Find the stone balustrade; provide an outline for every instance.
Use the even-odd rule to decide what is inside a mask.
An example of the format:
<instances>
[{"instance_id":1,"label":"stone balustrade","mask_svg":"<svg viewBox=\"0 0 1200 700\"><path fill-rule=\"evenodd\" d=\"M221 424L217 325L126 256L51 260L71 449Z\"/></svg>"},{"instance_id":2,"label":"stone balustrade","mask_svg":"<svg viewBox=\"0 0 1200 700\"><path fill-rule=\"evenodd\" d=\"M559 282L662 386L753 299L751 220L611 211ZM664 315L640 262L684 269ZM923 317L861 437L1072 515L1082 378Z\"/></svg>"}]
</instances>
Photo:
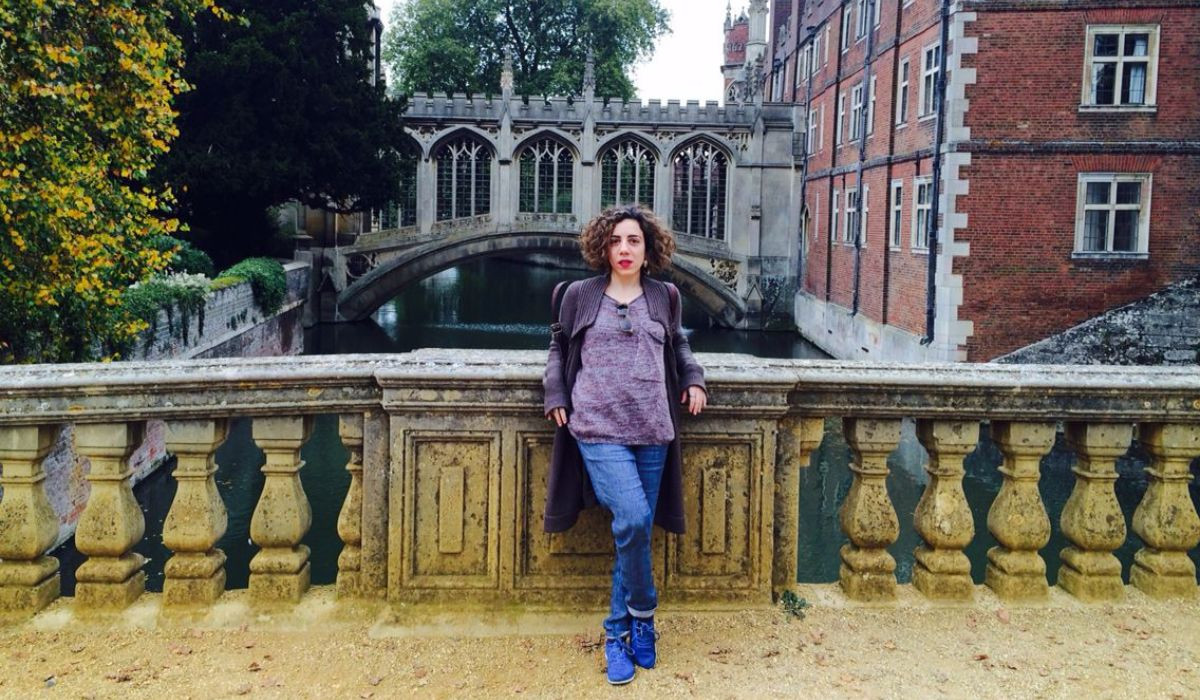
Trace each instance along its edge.
<instances>
[{"instance_id":1,"label":"stone balustrade","mask_svg":"<svg viewBox=\"0 0 1200 700\"><path fill-rule=\"evenodd\" d=\"M226 510L214 481L214 453L226 438L229 417L250 417L254 442L265 452L265 480L248 533L258 549L250 563L250 597L265 603L298 602L310 585L310 552L301 542L313 518L298 472L314 414L337 414L350 482L336 528L345 545L338 559L337 594L397 601L600 605L607 595L611 543L603 511L588 511L569 533L543 533L541 517L552 435L540 411L543 352L426 350L405 354L0 368L0 613L32 614L59 596L59 561L47 554L55 529L41 468L56 423L74 422L77 447L91 461L91 493L75 539L85 561L77 568L74 607L120 610L145 591L144 559L133 551L146 526L130 488L127 459L147 419L164 419L178 488L164 524L163 542L172 553L165 566L163 605L173 608L212 605L225 589L225 554L215 546L227 528ZM1067 539L1056 584L1083 601L1118 599L1126 591L1114 552L1129 536L1114 493L1115 462L1137 438L1151 457L1148 490L1134 513L1132 528L1143 544L1134 561L1131 584L1152 597L1195 597L1198 579L1189 552L1200 543L1200 520L1189 496L1190 464L1200 453L1200 376L1193 369L942 365L891 365L700 355L710 377L711 405L702 417L684 419L685 501L690 529L683 535L656 534L654 550L665 603L766 604L797 581L800 470L825 438L828 419L839 419L851 454L852 484L841 505L840 522L848 541L841 549L840 588L850 600L885 601L897 595L896 563L890 552L902 525L886 488L890 455L901 439L901 421L912 418L928 459L928 481L911 523L921 541L914 554L913 589L932 600L970 600L981 582L1005 600L1037 600L1049 592L1046 564L1039 553L1049 540L1052 525L1038 490L1039 462L1052 448L1059 423L1076 458L1074 489L1058 524ZM986 515L994 539L983 582L973 581L964 551L976 535L963 487L964 457L975 448L983 420L1000 451L1002 484Z\"/></svg>"}]
</instances>

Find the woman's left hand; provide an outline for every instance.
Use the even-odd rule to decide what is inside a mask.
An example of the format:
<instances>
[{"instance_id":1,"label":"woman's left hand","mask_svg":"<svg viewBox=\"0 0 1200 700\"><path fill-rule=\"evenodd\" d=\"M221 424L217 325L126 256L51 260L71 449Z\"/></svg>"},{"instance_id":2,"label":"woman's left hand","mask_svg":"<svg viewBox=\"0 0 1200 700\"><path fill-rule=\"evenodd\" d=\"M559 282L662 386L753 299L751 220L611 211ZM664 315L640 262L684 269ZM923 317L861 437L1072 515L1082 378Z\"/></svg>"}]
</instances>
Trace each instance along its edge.
<instances>
[{"instance_id":1,"label":"woman's left hand","mask_svg":"<svg viewBox=\"0 0 1200 700\"><path fill-rule=\"evenodd\" d=\"M694 416L700 414L707 404L707 395L705 391L698 386L693 385L688 387L682 395L681 402L688 404L687 411Z\"/></svg>"}]
</instances>

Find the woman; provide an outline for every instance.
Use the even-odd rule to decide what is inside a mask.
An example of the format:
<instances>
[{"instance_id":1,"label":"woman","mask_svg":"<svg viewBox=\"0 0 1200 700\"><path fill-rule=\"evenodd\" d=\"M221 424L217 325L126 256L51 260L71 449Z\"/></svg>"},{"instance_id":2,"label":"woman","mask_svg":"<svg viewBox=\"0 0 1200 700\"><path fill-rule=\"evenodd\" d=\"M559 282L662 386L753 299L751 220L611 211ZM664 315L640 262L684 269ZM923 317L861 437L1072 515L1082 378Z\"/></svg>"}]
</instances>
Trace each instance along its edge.
<instances>
[{"instance_id":1,"label":"woman","mask_svg":"<svg viewBox=\"0 0 1200 700\"><path fill-rule=\"evenodd\" d=\"M651 566L651 531L654 523L671 532L684 532L678 423L680 405L697 416L708 403L703 374L680 328L681 305L677 288L645 275L667 270L675 245L673 236L648 209L629 206L608 209L587 224L579 239L584 261L603 274L555 290L554 306L559 309L544 377L546 417L557 425L548 484L545 523L546 532L564 531L574 524L581 509L598 502L612 512L616 557L613 569L610 613L604 622L608 681L614 685L630 682L637 666L652 668L656 659L653 615L658 604Z\"/></svg>"}]
</instances>

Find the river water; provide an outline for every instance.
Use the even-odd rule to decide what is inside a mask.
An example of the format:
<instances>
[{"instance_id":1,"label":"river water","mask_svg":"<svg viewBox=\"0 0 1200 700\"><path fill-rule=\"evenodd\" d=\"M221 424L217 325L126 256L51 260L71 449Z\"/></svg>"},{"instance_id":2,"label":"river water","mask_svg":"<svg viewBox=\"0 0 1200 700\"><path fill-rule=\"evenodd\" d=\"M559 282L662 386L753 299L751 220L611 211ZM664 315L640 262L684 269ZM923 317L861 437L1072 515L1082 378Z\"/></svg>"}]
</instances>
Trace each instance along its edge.
<instances>
[{"instance_id":1,"label":"river water","mask_svg":"<svg viewBox=\"0 0 1200 700\"><path fill-rule=\"evenodd\" d=\"M401 352L423 347L525 349L546 349L550 294L555 282L589 276L587 271L550 269L509 260L484 259L442 272L404 290L401 295L381 308L369 322L317 326L306 335L306 354ZM830 582L838 580L839 548L845 542L836 513L850 486L849 451L838 420L828 421L824 441L813 454L811 467L802 471L799 576L801 582ZM301 481L313 507L313 527L303 541L312 549L312 579L315 584L333 583L341 544L335 524L350 478L344 467L348 454L338 439L336 416L317 416L311 440L302 449ZM249 523L262 486L263 453L252 443L249 419L232 420L229 439L217 452L217 485L229 512L228 532L217 545L227 553L227 587L246 587L254 548L249 539ZM911 580L914 548L921 542L912 525L913 512L928 479L923 469L928 460L911 423L906 421L900 446L890 457L887 486L900 521L900 537L889 550L897 560L897 577L902 583ZM738 352L765 357L821 358L824 353L795 334L742 331L712 328L703 314L689 308L685 299L684 327L696 352ZM975 537L967 549L975 582L983 582L987 549L996 543L986 529L986 513L999 488L1001 455L983 424L978 448L966 458L965 492L975 518ZM147 520L147 536L136 549L147 557L148 590L162 590L162 565L170 554L161 543L162 523L174 495L170 463L136 489ZM1057 522L1073 484L1074 457L1060 436L1053 450L1042 462L1041 493L1054 528L1050 542L1042 551L1052 583L1056 580L1060 550L1067 544ZM1142 544L1132 532L1131 517L1147 486L1144 469L1149 459L1137 441L1118 463L1117 495L1131 536L1117 552L1127 580L1134 553ZM74 590L73 570L81 560L70 541L56 553L63 559L64 594ZM1200 488L1191 484L1193 502L1200 504ZM1192 556L1200 562L1200 551L1192 550Z\"/></svg>"}]
</instances>

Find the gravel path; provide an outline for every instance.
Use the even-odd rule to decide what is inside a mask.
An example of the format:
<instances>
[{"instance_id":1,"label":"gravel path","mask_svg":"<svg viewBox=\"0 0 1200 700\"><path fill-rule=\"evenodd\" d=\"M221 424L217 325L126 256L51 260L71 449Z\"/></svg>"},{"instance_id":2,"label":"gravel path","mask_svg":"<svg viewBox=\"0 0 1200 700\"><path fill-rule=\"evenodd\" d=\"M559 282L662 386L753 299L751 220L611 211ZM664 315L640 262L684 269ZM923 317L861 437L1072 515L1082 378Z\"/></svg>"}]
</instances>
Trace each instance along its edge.
<instances>
[{"instance_id":1,"label":"gravel path","mask_svg":"<svg viewBox=\"0 0 1200 700\"><path fill-rule=\"evenodd\" d=\"M0 697L165 698L278 697L282 698L499 697L610 697L644 692L663 697L1016 698L1200 697L1200 602L1158 603L1132 590L1122 604L1085 606L1056 590L1047 604L1008 607L982 588L972 606L933 606L905 587L896 606L874 607L849 605L832 586L799 587L811 606L802 620L776 609L745 611L660 611L660 667L639 673L631 685L616 690L606 685L597 632L600 614L456 612L335 602L331 589L315 589L299 607L271 612L249 607L243 592L230 592L202 619L160 614L158 596L147 596L119 616L78 619L68 601L60 601L30 622L0 627Z\"/></svg>"}]
</instances>

